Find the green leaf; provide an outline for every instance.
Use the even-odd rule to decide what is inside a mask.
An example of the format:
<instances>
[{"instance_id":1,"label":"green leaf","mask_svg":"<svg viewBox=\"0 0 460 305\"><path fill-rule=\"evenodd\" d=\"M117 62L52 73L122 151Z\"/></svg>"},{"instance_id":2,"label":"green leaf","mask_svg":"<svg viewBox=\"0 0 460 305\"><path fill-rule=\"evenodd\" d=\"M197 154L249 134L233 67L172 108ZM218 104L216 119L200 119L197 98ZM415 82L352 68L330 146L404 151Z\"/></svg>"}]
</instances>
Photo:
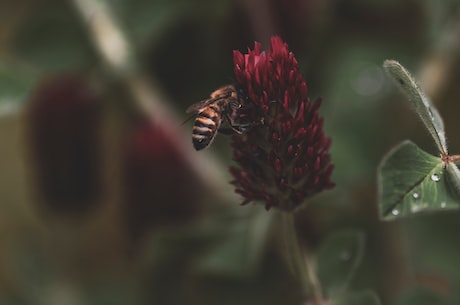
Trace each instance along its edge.
<instances>
[{"instance_id":1,"label":"green leaf","mask_svg":"<svg viewBox=\"0 0 460 305\"><path fill-rule=\"evenodd\" d=\"M455 195L457 200L459 200L460 198L460 171L457 166L457 165L450 161L447 165L447 181L451 191L453 195Z\"/></svg>"},{"instance_id":2,"label":"green leaf","mask_svg":"<svg viewBox=\"0 0 460 305\"><path fill-rule=\"evenodd\" d=\"M392 60L386 60L383 65L388 73L396 82L402 90L408 97L425 126L428 130L433 138L440 152L446 154L448 151L443 121L439 113L411 75L399 62Z\"/></svg>"},{"instance_id":3,"label":"green leaf","mask_svg":"<svg viewBox=\"0 0 460 305\"><path fill-rule=\"evenodd\" d=\"M361 261L363 253L365 240L364 236L361 232L353 230L346 230L335 233L324 242L319 251L317 257L317 271L320 282L325 292L328 297L341 294L345 291L355 272Z\"/></svg>"},{"instance_id":4,"label":"green leaf","mask_svg":"<svg viewBox=\"0 0 460 305\"><path fill-rule=\"evenodd\" d=\"M370 291L365 291L363 292L353 293L342 296L329 302L328 304L333 305L381 305L380 301L378 297L374 292Z\"/></svg>"},{"instance_id":5,"label":"green leaf","mask_svg":"<svg viewBox=\"0 0 460 305\"><path fill-rule=\"evenodd\" d=\"M379 201L380 216L384 219L389 220L408 215L420 212L429 212L450 209L459 208L460 204L452 192L452 188L449 182L448 175L441 158L429 154L422 150L416 145L410 141L405 141L391 150L383 159L378 171Z\"/></svg>"}]
</instances>

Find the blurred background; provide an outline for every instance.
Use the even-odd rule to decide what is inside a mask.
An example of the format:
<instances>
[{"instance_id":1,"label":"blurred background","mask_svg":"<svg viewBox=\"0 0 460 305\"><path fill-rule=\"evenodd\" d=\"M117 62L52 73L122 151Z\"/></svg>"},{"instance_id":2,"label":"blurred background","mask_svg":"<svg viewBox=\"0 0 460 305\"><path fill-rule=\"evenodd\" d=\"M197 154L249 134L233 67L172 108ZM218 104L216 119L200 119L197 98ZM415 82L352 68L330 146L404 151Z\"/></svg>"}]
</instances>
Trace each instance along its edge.
<instances>
[{"instance_id":1,"label":"blurred background","mask_svg":"<svg viewBox=\"0 0 460 305\"><path fill-rule=\"evenodd\" d=\"M346 231L361 236L352 271L353 277L344 277L338 293L325 291L325 298L339 298L340 293L374 291L383 304L460 304L460 259L459 214L453 211L392 222L380 222L377 212L376 170L383 155L401 140L409 138L434 155L436 148L413 112L380 67L385 59L397 59L412 72L443 115L452 154L460 151L458 112L460 96L460 2L453 0L433 1L397 0L167 0L0 0L0 304L91 304L178 305L185 304L301 304L298 284L283 260L273 211L266 212L262 205L239 206L241 199L233 193L227 168L232 162L228 138L220 135L208 150L196 153L191 146L191 122L184 124L186 107L202 99L219 86L233 82L232 50L245 50L257 40L267 49L270 35L281 35L297 58L312 100L322 96L326 133L333 138L332 152L336 188L309 200L308 206L297 214L297 228L303 243L314 258L331 237ZM339 268L326 271L325 283L335 276L342 280ZM332 248L336 256L347 262L349 253Z\"/></svg>"}]
</instances>

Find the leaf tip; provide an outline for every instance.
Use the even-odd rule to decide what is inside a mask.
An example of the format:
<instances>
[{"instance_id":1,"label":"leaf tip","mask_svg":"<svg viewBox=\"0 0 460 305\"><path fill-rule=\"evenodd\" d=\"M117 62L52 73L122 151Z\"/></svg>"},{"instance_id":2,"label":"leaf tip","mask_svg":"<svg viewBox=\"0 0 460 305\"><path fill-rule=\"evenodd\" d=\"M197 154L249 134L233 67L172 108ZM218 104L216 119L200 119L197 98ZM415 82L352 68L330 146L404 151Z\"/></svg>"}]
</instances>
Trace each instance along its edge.
<instances>
[{"instance_id":1,"label":"leaf tip","mask_svg":"<svg viewBox=\"0 0 460 305\"><path fill-rule=\"evenodd\" d=\"M397 61L395 60L385 60L383 64L383 66L385 70L393 80L395 80L399 85L403 87L408 85L408 83L410 83L412 87L416 87L415 82L410 74L404 66Z\"/></svg>"},{"instance_id":2,"label":"leaf tip","mask_svg":"<svg viewBox=\"0 0 460 305\"><path fill-rule=\"evenodd\" d=\"M383 63L383 67L386 69L387 69L394 66L401 66L401 65L398 61L390 59L386 59Z\"/></svg>"}]
</instances>

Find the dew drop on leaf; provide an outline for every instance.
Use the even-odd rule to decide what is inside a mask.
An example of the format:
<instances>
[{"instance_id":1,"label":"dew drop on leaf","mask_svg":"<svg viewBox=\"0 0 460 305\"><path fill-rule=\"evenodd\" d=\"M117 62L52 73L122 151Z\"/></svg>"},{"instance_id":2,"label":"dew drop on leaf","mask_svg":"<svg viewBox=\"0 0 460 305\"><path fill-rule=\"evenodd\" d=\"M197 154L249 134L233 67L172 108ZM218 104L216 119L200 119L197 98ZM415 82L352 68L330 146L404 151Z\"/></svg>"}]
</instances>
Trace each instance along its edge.
<instances>
[{"instance_id":1,"label":"dew drop on leaf","mask_svg":"<svg viewBox=\"0 0 460 305\"><path fill-rule=\"evenodd\" d=\"M440 203L441 208L445 208L446 206L446 202L441 202L441 205Z\"/></svg>"},{"instance_id":2,"label":"dew drop on leaf","mask_svg":"<svg viewBox=\"0 0 460 305\"><path fill-rule=\"evenodd\" d=\"M412 197L416 200L420 198L420 194L416 192L415 191L412 195Z\"/></svg>"},{"instance_id":3,"label":"dew drop on leaf","mask_svg":"<svg viewBox=\"0 0 460 305\"><path fill-rule=\"evenodd\" d=\"M416 213L424 209L426 207L422 205L412 205L411 207L411 211L412 213Z\"/></svg>"},{"instance_id":4,"label":"dew drop on leaf","mask_svg":"<svg viewBox=\"0 0 460 305\"><path fill-rule=\"evenodd\" d=\"M401 212L397 209L393 209L391 213L393 214L391 215L398 216L400 213Z\"/></svg>"},{"instance_id":5,"label":"dew drop on leaf","mask_svg":"<svg viewBox=\"0 0 460 305\"><path fill-rule=\"evenodd\" d=\"M436 182L440 181L441 178L440 177L438 174L432 174L430 178L431 178L432 181Z\"/></svg>"}]
</instances>

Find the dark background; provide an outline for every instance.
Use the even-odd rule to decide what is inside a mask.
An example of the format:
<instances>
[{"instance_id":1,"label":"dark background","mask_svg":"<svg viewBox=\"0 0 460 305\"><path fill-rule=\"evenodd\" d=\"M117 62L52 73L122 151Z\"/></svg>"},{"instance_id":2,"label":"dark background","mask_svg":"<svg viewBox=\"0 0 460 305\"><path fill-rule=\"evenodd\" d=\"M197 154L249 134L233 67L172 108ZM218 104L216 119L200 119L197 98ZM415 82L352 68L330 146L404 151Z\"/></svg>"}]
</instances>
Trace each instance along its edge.
<instances>
[{"instance_id":1,"label":"dark background","mask_svg":"<svg viewBox=\"0 0 460 305\"><path fill-rule=\"evenodd\" d=\"M372 0L255 0L251 1L211 0L88 0L89 6L104 3L129 42L129 61L120 67L104 60L86 25L103 20L83 18L74 1L50 0L0 0L0 304L298 304L298 286L281 259L279 245L275 240L277 225L268 225L275 212L265 212L262 205L239 207L240 198L233 194L227 167L232 164L228 139L221 135L205 153L192 151L190 122L181 126L187 106L208 96L216 87L233 82L232 49L244 51L257 40L267 49L270 35L281 35L295 55L308 86L310 99L322 98L326 133L333 138L332 151L336 188L314 198L297 215L298 232L312 256L331 233L351 229L361 232L365 238L363 257L349 285L349 291L374 290L385 304L459 304L460 300L460 263L459 214L454 211L386 223L378 220L376 172L380 160L389 149L408 137L433 155L437 153L431 139L402 96L380 68L385 59L397 59L415 75L444 118L451 153L460 152L458 113L460 96L460 5L459 1ZM140 103L138 83L148 86L147 103ZM112 53L120 51L114 43Z\"/></svg>"}]
</instances>

